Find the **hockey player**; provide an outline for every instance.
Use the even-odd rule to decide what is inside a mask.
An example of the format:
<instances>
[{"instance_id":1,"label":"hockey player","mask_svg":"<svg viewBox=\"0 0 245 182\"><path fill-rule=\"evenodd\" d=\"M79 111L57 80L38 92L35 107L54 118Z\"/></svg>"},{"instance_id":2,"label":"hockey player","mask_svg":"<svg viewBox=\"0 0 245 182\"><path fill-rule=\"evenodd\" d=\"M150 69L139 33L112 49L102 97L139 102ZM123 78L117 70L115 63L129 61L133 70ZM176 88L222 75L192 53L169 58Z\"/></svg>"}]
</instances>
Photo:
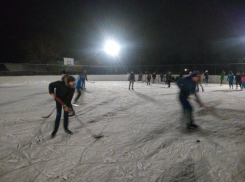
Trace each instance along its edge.
<instances>
[{"instance_id":1,"label":"hockey player","mask_svg":"<svg viewBox=\"0 0 245 182\"><path fill-rule=\"evenodd\" d=\"M168 87L170 87L172 75L171 72L168 72L166 76L167 84L168 82Z\"/></svg>"},{"instance_id":2,"label":"hockey player","mask_svg":"<svg viewBox=\"0 0 245 182\"><path fill-rule=\"evenodd\" d=\"M81 87L82 89L86 89L85 86L85 80L88 81L86 72L88 71L84 70L84 73L81 74L82 82L82 86Z\"/></svg>"},{"instance_id":3,"label":"hockey player","mask_svg":"<svg viewBox=\"0 0 245 182\"><path fill-rule=\"evenodd\" d=\"M236 82L236 89L238 89L238 84L242 90L241 81L241 75L239 70L236 74L235 78Z\"/></svg>"},{"instance_id":4,"label":"hockey player","mask_svg":"<svg viewBox=\"0 0 245 182\"><path fill-rule=\"evenodd\" d=\"M74 104L77 102L81 95L81 90L82 76L80 75L82 75L81 73L78 77L77 81L75 85L75 89L76 89L78 93L74 101Z\"/></svg>"},{"instance_id":5,"label":"hockey player","mask_svg":"<svg viewBox=\"0 0 245 182\"><path fill-rule=\"evenodd\" d=\"M64 113L64 128L65 132L69 134L73 134L68 128L68 124L69 120L68 117L68 113L73 113L72 109L71 101L74 94L75 89L74 88L75 82L75 78L71 76L67 76L69 77L65 77L64 81L59 81L53 82L49 84L49 93L55 98L57 97L62 100L65 104L66 105L61 105L56 99L56 111L57 109L55 123L54 129L51 135L53 139L53 136L54 138L58 130L60 122L62 110L62 106L63 107ZM56 92L55 90L56 88Z\"/></svg>"},{"instance_id":6,"label":"hockey player","mask_svg":"<svg viewBox=\"0 0 245 182\"><path fill-rule=\"evenodd\" d=\"M197 77L198 77L198 79L196 83L196 92L199 92L199 84L201 86L202 90L203 93L204 91L204 89L201 82L202 82L201 73L199 73Z\"/></svg>"},{"instance_id":7,"label":"hockey player","mask_svg":"<svg viewBox=\"0 0 245 182\"><path fill-rule=\"evenodd\" d=\"M220 77L221 83L220 85L221 87L224 79L225 73L225 71L223 70L220 75Z\"/></svg>"},{"instance_id":8,"label":"hockey player","mask_svg":"<svg viewBox=\"0 0 245 182\"><path fill-rule=\"evenodd\" d=\"M209 76L208 71L207 69L204 74L205 80L205 85L208 85Z\"/></svg>"},{"instance_id":9,"label":"hockey player","mask_svg":"<svg viewBox=\"0 0 245 182\"><path fill-rule=\"evenodd\" d=\"M152 77L153 78L153 82L151 83L154 83L156 78L156 74L157 73L153 72Z\"/></svg>"},{"instance_id":10,"label":"hockey player","mask_svg":"<svg viewBox=\"0 0 245 182\"><path fill-rule=\"evenodd\" d=\"M150 72L147 76L147 85L150 85L151 76Z\"/></svg>"},{"instance_id":11,"label":"hockey player","mask_svg":"<svg viewBox=\"0 0 245 182\"><path fill-rule=\"evenodd\" d=\"M193 72L192 74L184 78L179 80L177 83L178 86L180 90L179 97L180 103L181 103L184 110L184 114L190 115L188 116L190 121L190 123L186 126L189 128L196 128L198 127L194 122L192 114L193 108L189 102L188 99L191 94L194 94L196 98L196 101L201 105L200 101L196 93L196 82L197 82L199 78L198 79L199 72ZM187 109L187 113L186 112Z\"/></svg>"},{"instance_id":12,"label":"hockey player","mask_svg":"<svg viewBox=\"0 0 245 182\"><path fill-rule=\"evenodd\" d=\"M242 89L245 89L245 73L243 73L242 76L241 80L242 82Z\"/></svg>"},{"instance_id":13,"label":"hockey player","mask_svg":"<svg viewBox=\"0 0 245 182\"><path fill-rule=\"evenodd\" d=\"M62 76L61 80L64 81L64 78L68 76L65 70L64 70L61 72Z\"/></svg>"},{"instance_id":14,"label":"hockey player","mask_svg":"<svg viewBox=\"0 0 245 182\"><path fill-rule=\"evenodd\" d=\"M232 88L233 90L233 86L234 76L231 70L228 75L227 80L229 83L229 89L231 89Z\"/></svg>"},{"instance_id":15,"label":"hockey player","mask_svg":"<svg viewBox=\"0 0 245 182\"><path fill-rule=\"evenodd\" d=\"M132 85L132 90L134 90L133 85L134 87L135 77L133 70L132 70L130 74L129 75L128 79L129 83L129 91L130 89L131 83Z\"/></svg>"}]
</instances>

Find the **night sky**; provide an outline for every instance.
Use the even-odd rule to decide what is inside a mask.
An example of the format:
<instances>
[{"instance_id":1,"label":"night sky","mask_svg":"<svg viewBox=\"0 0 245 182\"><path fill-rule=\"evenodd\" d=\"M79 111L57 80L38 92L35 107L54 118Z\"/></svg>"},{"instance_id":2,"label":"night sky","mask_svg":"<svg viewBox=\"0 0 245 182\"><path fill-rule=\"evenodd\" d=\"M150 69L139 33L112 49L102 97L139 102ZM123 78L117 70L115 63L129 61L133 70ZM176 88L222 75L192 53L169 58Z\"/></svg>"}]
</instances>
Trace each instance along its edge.
<instances>
[{"instance_id":1,"label":"night sky","mask_svg":"<svg viewBox=\"0 0 245 182\"><path fill-rule=\"evenodd\" d=\"M120 43L122 48L118 59L127 64L161 64L194 63L237 62L238 58L245 58L245 1L229 0L143 0L139 1L133 0L79 0L65 0L31 1L9 0L0 2L1 12L1 62L27 62L35 60L33 52L37 54L46 53L42 55L48 63L56 62L64 57L72 57L81 64L104 64L105 60L112 59L102 51L105 40L112 39Z\"/></svg>"}]
</instances>

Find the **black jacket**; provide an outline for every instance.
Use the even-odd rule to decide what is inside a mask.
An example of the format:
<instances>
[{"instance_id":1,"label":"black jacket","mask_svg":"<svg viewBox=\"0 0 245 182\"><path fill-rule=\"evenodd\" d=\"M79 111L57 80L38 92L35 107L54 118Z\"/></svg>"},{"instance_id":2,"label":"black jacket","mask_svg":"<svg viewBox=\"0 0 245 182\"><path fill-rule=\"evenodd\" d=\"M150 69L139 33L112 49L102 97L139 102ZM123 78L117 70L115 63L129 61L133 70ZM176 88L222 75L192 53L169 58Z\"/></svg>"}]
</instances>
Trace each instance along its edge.
<instances>
[{"instance_id":1,"label":"black jacket","mask_svg":"<svg viewBox=\"0 0 245 182\"><path fill-rule=\"evenodd\" d=\"M70 87L66 85L65 81L55 81L57 82L53 82L49 84L49 93L52 94L50 93L55 93L57 97L61 99L68 107L71 107L71 101L73 97L75 89L76 88L70 88ZM56 92L54 91L55 89L56 87Z\"/></svg>"},{"instance_id":2,"label":"black jacket","mask_svg":"<svg viewBox=\"0 0 245 182\"><path fill-rule=\"evenodd\" d=\"M135 77L134 73L130 73L128 79L128 81L135 81Z\"/></svg>"},{"instance_id":3,"label":"black jacket","mask_svg":"<svg viewBox=\"0 0 245 182\"><path fill-rule=\"evenodd\" d=\"M199 103L199 98L196 93L196 82L195 82L191 79L193 78L189 76L187 77L186 77L182 79L180 79L177 83L177 84L180 89L180 94L186 97L187 97L192 94L194 94L196 98L196 99Z\"/></svg>"}]
</instances>

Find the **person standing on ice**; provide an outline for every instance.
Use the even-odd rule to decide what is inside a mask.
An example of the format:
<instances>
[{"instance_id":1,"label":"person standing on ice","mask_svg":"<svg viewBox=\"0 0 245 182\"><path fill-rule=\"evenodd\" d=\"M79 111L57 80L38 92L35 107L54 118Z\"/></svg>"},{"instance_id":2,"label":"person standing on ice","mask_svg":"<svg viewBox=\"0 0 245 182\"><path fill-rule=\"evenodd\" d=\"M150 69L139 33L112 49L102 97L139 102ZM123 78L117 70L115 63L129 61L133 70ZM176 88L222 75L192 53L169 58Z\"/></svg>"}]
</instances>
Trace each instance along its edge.
<instances>
[{"instance_id":1,"label":"person standing on ice","mask_svg":"<svg viewBox=\"0 0 245 182\"><path fill-rule=\"evenodd\" d=\"M202 82L201 73L199 73L197 77L198 77L198 79L196 83L196 92L199 92L199 84L201 86L202 90L203 93L204 91L204 89L201 83Z\"/></svg>"},{"instance_id":2,"label":"person standing on ice","mask_svg":"<svg viewBox=\"0 0 245 182\"><path fill-rule=\"evenodd\" d=\"M150 85L151 76L150 72L147 76L147 85Z\"/></svg>"},{"instance_id":3,"label":"person standing on ice","mask_svg":"<svg viewBox=\"0 0 245 182\"><path fill-rule=\"evenodd\" d=\"M167 84L168 82L168 87L170 88L172 76L171 72L168 72L166 76Z\"/></svg>"},{"instance_id":4,"label":"person standing on ice","mask_svg":"<svg viewBox=\"0 0 245 182\"><path fill-rule=\"evenodd\" d=\"M198 102L201 107L201 103L199 99L199 98L196 93L196 82L198 81L199 77L198 78L199 72L195 71L197 72L194 72L190 75L178 81L177 84L180 90L179 97L180 102L182 105L184 112L185 116L187 114L187 116L189 119L190 123L188 124L187 125L188 128L195 128L199 127L194 123L192 112L193 112L193 108L188 100L189 96L192 94L194 94L197 102ZM187 113L186 112L187 109Z\"/></svg>"},{"instance_id":5,"label":"person standing on ice","mask_svg":"<svg viewBox=\"0 0 245 182\"><path fill-rule=\"evenodd\" d=\"M153 72L152 77L153 78L153 82L151 83L154 83L156 78L156 74L157 73Z\"/></svg>"},{"instance_id":6,"label":"person standing on ice","mask_svg":"<svg viewBox=\"0 0 245 182\"><path fill-rule=\"evenodd\" d=\"M132 90L134 90L133 86L135 81L135 76L133 71L133 69L129 75L128 79L129 83L129 91L130 89L131 83L132 85Z\"/></svg>"},{"instance_id":7,"label":"person standing on ice","mask_svg":"<svg viewBox=\"0 0 245 182\"><path fill-rule=\"evenodd\" d=\"M225 71L223 70L220 75L220 79L221 81L220 85L221 87L225 76Z\"/></svg>"},{"instance_id":8,"label":"person standing on ice","mask_svg":"<svg viewBox=\"0 0 245 182\"><path fill-rule=\"evenodd\" d=\"M85 72L81 74L82 82L82 86L81 87L82 89L86 89L85 86L85 80L88 81L87 77L86 70L83 71Z\"/></svg>"},{"instance_id":9,"label":"person standing on ice","mask_svg":"<svg viewBox=\"0 0 245 182\"><path fill-rule=\"evenodd\" d=\"M62 108L63 106L64 114L64 129L67 134L73 134L68 128L68 124L69 120L68 117L69 113L73 113L71 102L72 99L74 94L75 89L74 88L75 82L75 78L71 76L67 76L69 77L65 77L64 81L59 81L53 82L49 84L49 92L54 98L58 97L60 99L64 102L64 105L61 105L56 99L56 111L57 109L56 115L55 124L53 132L51 133L51 137L54 138L58 130L60 122L62 112ZM56 88L56 92L55 90Z\"/></svg>"},{"instance_id":10,"label":"person standing on ice","mask_svg":"<svg viewBox=\"0 0 245 182\"><path fill-rule=\"evenodd\" d=\"M205 80L205 85L208 85L209 76L208 71L207 69L204 74Z\"/></svg>"},{"instance_id":11,"label":"person standing on ice","mask_svg":"<svg viewBox=\"0 0 245 182\"><path fill-rule=\"evenodd\" d=\"M241 75L239 70L236 74L235 78L236 82L236 89L238 89L238 85L241 87L239 88L243 88L241 86Z\"/></svg>"},{"instance_id":12,"label":"person standing on ice","mask_svg":"<svg viewBox=\"0 0 245 182\"><path fill-rule=\"evenodd\" d=\"M245 89L245 75L244 71L241 78L242 84L242 89Z\"/></svg>"},{"instance_id":13,"label":"person standing on ice","mask_svg":"<svg viewBox=\"0 0 245 182\"><path fill-rule=\"evenodd\" d=\"M233 86L234 76L231 70L228 75L227 80L229 83L229 89L231 89L232 88L233 90Z\"/></svg>"},{"instance_id":14,"label":"person standing on ice","mask_svg":"<svg viewBox=\"0 0 245 182\"><path fill-rule=\"evenodd\" d=\"M75 89L76 89L78 94L77 95L74 101L74 104L77 102L81 95L81 89L82 77L83 76L79 75L77 81L75 85Z\"/></svg>"},{"instance_id":15,"label":"person standing on ice","mask_svg":"<svg viewBox=\"0 0 245 182\"><path fill-rule=\"evenodd\" d=\"M161 82L163 82L164 73L162 71L160 74Z\"/></svg>"},{"instance_id":16,"label":"person standing on ice","mask_svg":"<svg viewBox=\"0 0 245 182\"><path fill-rule=\"evenodd\" d=\"M64 81L64 78L68 76L65 70L64 69L61 73L62 75L61 80Z\"/></svg>"},{"instance_id":17,"label":"person standing on ice","mask_svg":"<svg viewBox=\"0 0 245 182\"><path fill-rule=\"evenodd\" d=\"M138 81L142 81L142 73L140 73L138 77Z\"/></svg>"}]
</instances>

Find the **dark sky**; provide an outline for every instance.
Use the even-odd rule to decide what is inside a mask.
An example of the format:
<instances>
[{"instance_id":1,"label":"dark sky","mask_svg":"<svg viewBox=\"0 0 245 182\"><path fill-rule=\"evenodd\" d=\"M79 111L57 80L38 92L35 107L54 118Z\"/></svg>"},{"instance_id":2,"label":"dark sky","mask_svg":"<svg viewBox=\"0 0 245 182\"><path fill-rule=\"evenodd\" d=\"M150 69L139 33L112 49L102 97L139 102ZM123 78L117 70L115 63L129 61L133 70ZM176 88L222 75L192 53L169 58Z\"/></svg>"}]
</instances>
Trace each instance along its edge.
<instances>
[{"instance_id":1,"label":"dark sky","mask_svg":"<svg viewBox=\"0 0 245 182\"><path fill-rule=\"evenodd\" d=\"M245 57L245 2L234 0L173 0L110 0L66 0L31 1L9 0L0 2L1 12L1 62L17 62L28 61L28 52L25 47L29 42L34 40L37 36L46 37L50 40L60 40L56 43L63 46L61 57L73 57L78 60L91 60L94 65L102 59L109 59L101 50L106 39L114 39L122 45L120 59L135 64L158 64L188 62L197 61L201 63L227 60L231 62L241 57Z\"/></svg>"}]
</instances>

